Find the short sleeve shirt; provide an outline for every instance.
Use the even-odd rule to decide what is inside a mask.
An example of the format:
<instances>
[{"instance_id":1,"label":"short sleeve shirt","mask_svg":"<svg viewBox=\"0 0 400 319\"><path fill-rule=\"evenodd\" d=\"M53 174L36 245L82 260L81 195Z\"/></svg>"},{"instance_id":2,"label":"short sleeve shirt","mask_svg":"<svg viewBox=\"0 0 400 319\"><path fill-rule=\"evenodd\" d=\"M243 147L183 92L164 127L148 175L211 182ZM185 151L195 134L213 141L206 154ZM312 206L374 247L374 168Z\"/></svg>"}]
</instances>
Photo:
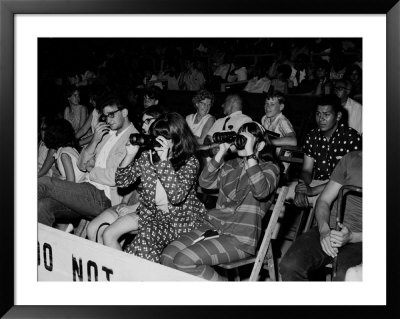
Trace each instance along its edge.
<instances>
[{"instance_id":1,"label":"short sleeve shirt","mask_svg":"<svg viewBox=\"0 0 400 319\"><path fill-rule=\"evenodd\" d=\"M362 149L362 140L357 131L343 124L339 124L337 128L332 135L329 141L322 133L319 128L314 129L309 132L306 137L305 143L303 147L304 154L314 159L313 179L320 180L324 180L329 179L332 172L336 165L343 156L349 152L354 151L358 151Z\"/></svg>"},{"instance_id":2,"label":"short sleeve shirt","mask_svg":"<svg viewBox=\"0 0 400 319\"><path fill-rule=\"evenodd\" d=\"M280 112L272 122L270 118L268 118L264 115L261 121L261 123L266 129L274 132L280 134L281 138L282 137L286 136L292 133L295 133L292 125L288 119L281 113Z\"/></svg>"},{"instance_id":3,"label":"short sleeve shirt","mask_svg":"<svg viewBox=\"0 0 400 319\"><path fill-rule=\"evenodd\" d=\"M360 187L362 187L362 151L350 152L342 158L332 173L331 180L343 185L350 185ZM353 232L362 232L362 200L361 196L355 195L350 193L342 198L345 201L343 219L343 224ZM330 227L332 228L336 225L337 205L337 200L330 217Z\"/></svg>"}]
</instances>

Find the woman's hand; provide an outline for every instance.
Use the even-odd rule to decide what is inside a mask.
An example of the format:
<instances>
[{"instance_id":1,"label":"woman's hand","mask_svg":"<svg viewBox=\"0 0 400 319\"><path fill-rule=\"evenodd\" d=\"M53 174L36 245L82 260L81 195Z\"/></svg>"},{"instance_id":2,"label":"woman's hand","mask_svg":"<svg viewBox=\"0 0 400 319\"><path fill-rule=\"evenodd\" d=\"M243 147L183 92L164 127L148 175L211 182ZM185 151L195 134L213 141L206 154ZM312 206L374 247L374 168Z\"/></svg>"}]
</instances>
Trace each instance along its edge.
<instances>
[{"instance_id":1,"label":"woman's hand","mask_svg":"<svg viewBox=\"0 0 400 319\"><path fill-rule=\"evenodd\" d=\"M242 135L246 138L246 142L244 150L245 150L246 154L243 154L243 156L246 156L254 154L254 147L256 140L255 136L253 134L249 133L247 129L246 130L240 133L240 135Z\"/></svg>"},{"instance_id":2,"label":"woman's hand","mask_svg":"<svg viewBox=\"0 0 400 319\"><path fill-rule=\"evenodd\" d=\"M116 212L121 215L124 215L129 214L135 212L138 206L139 205L131 205L121 204L116 208Z\"/></svg>"},{"instance_id":3,"label":"woman's hand","mask_svg":"<svg viewBox=\"0 0 400 319\"><path fill-rule=\"evenodd\" d=\"M170 150L171 150L173 145L172 140L166 138L162 136L157 136L156 139L156 141L160 143L161 147L154 147L154 150L158 152L160 152L159 155L161 161L167 160L169 157Z\"/></svg>"}]
</instances>

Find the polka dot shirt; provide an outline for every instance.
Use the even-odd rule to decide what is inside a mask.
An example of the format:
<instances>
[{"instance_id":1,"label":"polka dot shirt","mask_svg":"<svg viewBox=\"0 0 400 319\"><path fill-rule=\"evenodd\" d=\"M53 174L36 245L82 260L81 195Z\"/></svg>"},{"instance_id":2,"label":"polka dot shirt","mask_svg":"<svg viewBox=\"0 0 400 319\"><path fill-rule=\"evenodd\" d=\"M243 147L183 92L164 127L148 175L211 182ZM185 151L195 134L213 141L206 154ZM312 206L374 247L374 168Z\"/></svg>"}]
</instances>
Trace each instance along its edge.
<instances>
[{"instance_id":1,"label":"polka dot shirt","mask_svg":"<svg viewBox=\"0 0 400 319\"><path fill-rule=\"evenodd\" d=\"M362 150L362 140L357 131L343 124L339 124L337 128L332 135L329 141L326 138L318 128L312 130L307 134L303 150L306 155L314 159L313 179L320 180L324 180L329 179L332 172L336 165L343 156L349 152L354 151Z\"/></svg>"}]
</instances>

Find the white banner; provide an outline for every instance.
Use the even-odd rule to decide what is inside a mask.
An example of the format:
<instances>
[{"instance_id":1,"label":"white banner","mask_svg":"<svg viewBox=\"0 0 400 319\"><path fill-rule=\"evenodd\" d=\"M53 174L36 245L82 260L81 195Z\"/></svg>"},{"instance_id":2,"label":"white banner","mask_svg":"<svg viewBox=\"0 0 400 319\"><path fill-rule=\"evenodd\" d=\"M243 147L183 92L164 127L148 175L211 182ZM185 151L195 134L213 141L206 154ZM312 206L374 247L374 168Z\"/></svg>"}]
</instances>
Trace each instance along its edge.
<instances>
[{"instance_id":1,"label":"white banner","mask_svg":"<svg viewBox=\"0 0 400 319\"><path fill-rule=\"evenodd\" d=\"M38 241L37 245L38 265L38 280L41 281L198 281L202 279L168 267L119 251L62 231L46 226L42 224L38 224Z\"/></svg>"}]
</instances>

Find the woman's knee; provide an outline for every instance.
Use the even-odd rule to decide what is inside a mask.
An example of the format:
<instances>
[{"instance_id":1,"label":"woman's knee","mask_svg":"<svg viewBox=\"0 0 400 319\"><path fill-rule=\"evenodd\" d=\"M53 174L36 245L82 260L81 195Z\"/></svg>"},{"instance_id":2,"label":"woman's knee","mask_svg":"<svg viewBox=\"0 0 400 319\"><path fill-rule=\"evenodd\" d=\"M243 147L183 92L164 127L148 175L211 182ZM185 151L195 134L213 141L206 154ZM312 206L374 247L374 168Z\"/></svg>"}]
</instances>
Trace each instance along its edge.
<instances>
[{"instance_id":1,"label":"woman's knee","mask_svg":"<svg viewBox=\"0 0 400 319\"><path fill-rule=\"evenodd\" d=\"M178 249L172 245L168 245L163 251L160 257L160 263L165 266L171 267L172 268L176 268L174 264L174 259L178 251Z\"/></svg>"},{"instance_id":2,"label":"woman's knee","mask_svg":"<svg viewBox=\"0 0 400 319\"><path fill-rule=\"evenodd\" d=\"M190 268L196 265L196 261L191 258L183 251L184 252L178 252L173 260L173 262L176 268Z\"/></svg>"},{"instance_id":3,"label":"woman's knee","mask_svg":"<svg viewBox=\"0 0 400 319\"><path fill-rule=\"evenodd\" d=\"M105 245L110 245L111 243L115 243L119 238L121 234L116 231L111 227L106 227L102 235L103 241Z\"/></svg>"}]
</instances>

